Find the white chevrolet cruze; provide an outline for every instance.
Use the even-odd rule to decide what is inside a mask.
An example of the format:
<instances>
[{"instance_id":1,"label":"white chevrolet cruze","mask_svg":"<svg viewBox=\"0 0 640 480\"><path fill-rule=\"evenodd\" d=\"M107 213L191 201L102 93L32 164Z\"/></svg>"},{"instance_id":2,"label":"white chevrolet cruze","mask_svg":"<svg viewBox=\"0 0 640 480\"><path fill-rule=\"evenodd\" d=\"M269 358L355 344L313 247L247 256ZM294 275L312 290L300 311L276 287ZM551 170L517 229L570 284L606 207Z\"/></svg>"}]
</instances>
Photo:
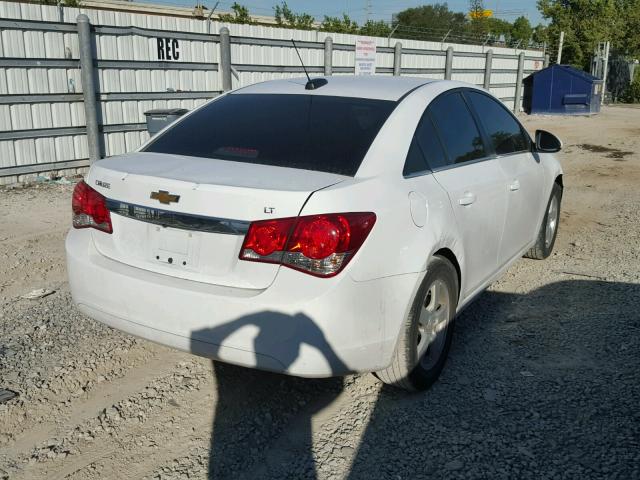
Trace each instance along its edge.
<instances>
[{"instance_id":1,"label":"white chevrolet cruze","mask_svg":"<svg viewBox=\"0 0 640 480\"><path fill-rule=\"evenodd\" d=\"M395 77L330 77L325 79L269 81L223 94L170 125L134 153L98 161L73 193L73 226L66 240L68 271L73 298L81 311L100 322L141 337L225 362L306 377L325 377L372 370L384 382L412 390L428 388L441 372L451 343L454 317L520 256L542 259L550 255L557 233L562 187L562 170L552 153L561 149L560 141L549 132L537 131L535 142L502 103L481 88L458 82Z\"/></svg>"}]
</instances>

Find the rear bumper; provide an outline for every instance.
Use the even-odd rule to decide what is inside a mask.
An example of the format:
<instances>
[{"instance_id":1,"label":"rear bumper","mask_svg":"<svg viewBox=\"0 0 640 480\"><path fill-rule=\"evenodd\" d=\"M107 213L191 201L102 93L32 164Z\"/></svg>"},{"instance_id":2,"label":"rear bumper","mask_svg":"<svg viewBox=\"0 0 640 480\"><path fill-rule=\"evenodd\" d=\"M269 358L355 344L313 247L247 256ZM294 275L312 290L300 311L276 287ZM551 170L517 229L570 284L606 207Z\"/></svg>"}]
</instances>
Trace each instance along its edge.
<instances>
[{"instance_id":1,"label":"rear bumper","mask_svg":"<svg viewBox=\"0 0 640 480\"><path fill-rule=\"evenodd\" d=\"M330 279L321 279L282 267L273 284L265 290L242 289L205 284L145 271L107 258L96 252L89 230L70 230L66 242L68 275L74 301L80 310L94 319L118 329L149 340L199 355L238 365L307 377L325 377L385 368L390 362L397 336L421 277L418 273L390 277L357 283L345 272Z\"/></svg>"}]
</instances>

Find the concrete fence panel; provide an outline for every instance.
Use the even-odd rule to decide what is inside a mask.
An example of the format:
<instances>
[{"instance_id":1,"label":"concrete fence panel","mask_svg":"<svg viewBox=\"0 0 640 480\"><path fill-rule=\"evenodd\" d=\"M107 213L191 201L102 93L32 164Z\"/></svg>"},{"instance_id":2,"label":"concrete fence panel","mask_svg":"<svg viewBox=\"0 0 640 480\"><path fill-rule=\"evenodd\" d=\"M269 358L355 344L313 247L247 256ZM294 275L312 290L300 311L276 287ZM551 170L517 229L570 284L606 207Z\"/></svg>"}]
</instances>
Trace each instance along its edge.
<instances>
[{"instance_id":1,"label":"concrete fence panel","mask_svg":"<svg viewBox=\"0 0 640 480\"><path fill-rule=\"evenodd\" d=\"M26 175L55 171L63 173L86 167L93 160L134 150L147 140L144 112L155 108L176 107L193 109L227 89L273 79L299 77L304 74L290 39L295 40L310 75L352 75L354 71L356 35L294 30L255 25L226 24L199 19L0 1L0 183L11 183ZM544 66L544 52L485 46L367 37L377 43L376 73L382 75L404 75L441 79L446 77L486 87L512 109L518 92L517 81ZM88 29L79 35L81 13L88 18ZM228 48L221 31L228 29Z\"/></svg>"}]
</instances>

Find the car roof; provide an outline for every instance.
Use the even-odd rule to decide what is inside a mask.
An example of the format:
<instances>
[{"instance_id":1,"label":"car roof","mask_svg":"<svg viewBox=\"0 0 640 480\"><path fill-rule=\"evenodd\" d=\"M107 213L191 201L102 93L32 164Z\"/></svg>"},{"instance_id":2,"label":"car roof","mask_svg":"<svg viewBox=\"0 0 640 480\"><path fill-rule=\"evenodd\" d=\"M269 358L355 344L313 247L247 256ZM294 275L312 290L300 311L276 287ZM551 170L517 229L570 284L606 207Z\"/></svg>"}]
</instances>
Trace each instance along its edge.
<instances>
[{"instance_id":1,"label":"car roof","mask_svg":"<svg viewBox=\"0 0 640 480\"><path fill-rule=\"evenodd\" d=\"M307 82L307 77L267 81L255 84L235 90L231 94L298 94L332 96L386 100L397 101L411 91L423 85L436 82L444 82L440 80L412 77L375 76L330 76L313 78L324 78L328 83L311 91L304 88Z\"/></svg>"}]
</instances>

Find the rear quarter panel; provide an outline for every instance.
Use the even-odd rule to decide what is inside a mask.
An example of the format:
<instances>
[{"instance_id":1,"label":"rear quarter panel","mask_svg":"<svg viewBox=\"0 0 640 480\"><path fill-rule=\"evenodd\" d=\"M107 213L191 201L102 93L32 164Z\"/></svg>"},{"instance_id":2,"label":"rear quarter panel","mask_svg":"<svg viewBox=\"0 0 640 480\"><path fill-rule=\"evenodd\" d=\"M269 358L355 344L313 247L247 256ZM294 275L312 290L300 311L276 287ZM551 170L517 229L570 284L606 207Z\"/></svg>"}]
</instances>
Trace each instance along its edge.
<instances>
[{"instance_id":1,"label":"rear quarter panel","mask_svg":"<svg viewBox=\"0 0 640 480\"><path fill-rule=\"evenodd\" d=\"M460 254L462 250L458 240L457 227L454 222L448 197L430 174L422 178L421 192L425 192L426 220L423 227L418 227L411 216L409 193L416 190L416 182L402 177L394 182L381 178L348 181L313 194L303 209L302 215L336 212L374 212L376 216L376 223L364 244L346 269L355 281L365 281L390 276L424 271L429 257L440 248L447 247ZM425 183L429 185L428 189L424 188Z\"/></svg>"},{"instance_id":2,"label":"rear quarter panel","mask_svg":"<svg viewBox=\"0 0 640 480\"><path fill-rule=\"evenodd\" d=\"M563 175L563 170L561 164L555 154L549 153L543 153L535 152L534 154L539 160L543 168L542 183L541 188L543 192L542 199L542 203L538 217L538 225L540 225L546 212L547 204L555 181L558 176Z\"/></svg>"},{"instance_id":3,"label":"rear quarter panel","mask_svg":"<svg viewBox=\"0 0 640 480\"><path fill-rule=\"evenodd\" d=\"M417 125L428 103L439 94L449 89L465 85L459 82L436 82L419 88L408 95L395 109L373 142L359 170L354 178L316 192L310 198L302 211L304 215L317 213L371 211L377 215L376 223L365 243L347 268L350 275L358 282L384 277L425 271L428 258L440 248L449 248L455 254L463 272L465 260L458 230L447 194L429 173L418 178L404 178L402 172L409 147ZM424 198L427 217L423 227L417 226L412 217L409 196L412 191L419 191Z\"/></svg>"}]
</instances>

